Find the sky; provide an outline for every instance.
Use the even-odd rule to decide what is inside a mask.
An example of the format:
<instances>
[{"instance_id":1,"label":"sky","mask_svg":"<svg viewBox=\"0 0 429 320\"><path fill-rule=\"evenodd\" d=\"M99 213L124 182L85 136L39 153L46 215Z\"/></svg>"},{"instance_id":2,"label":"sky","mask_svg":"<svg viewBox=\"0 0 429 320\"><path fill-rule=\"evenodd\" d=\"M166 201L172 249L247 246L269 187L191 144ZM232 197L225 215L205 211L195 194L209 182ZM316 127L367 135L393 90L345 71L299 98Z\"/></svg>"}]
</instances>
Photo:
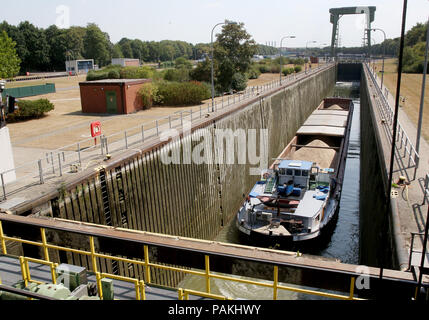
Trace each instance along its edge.
<instances>
[{"instance_id":1,"label":"sky","mask_svg":"<svg viewBox=\"0 0 429 320\"><path fill-rule=\"evenodd\" d=\"M283 39L282 47L320 47L330 45L332 30L329 8L356 6L376 6L375 19L371 27L383 29L388 39L400 36L403 4L404 0L369 0L365 1L337 0L172 0L31 0L15 0L13 1L3 1L0 11L0 20L6 20L9 24L16 25L20 22L27 20L39 27L46 28L53 24L63 28L71 25L85 26L89 23L96 23L103 31L108 33L112 42L116 43L123 37L145 41L180 40L192 43L209 43L213 27L226 19L244 23L245 28L257 43L280 46L280 41L283 37L294 35L296 39ZM361 46L365 25L365 15L345 15L340 20L340 46ZM429 0L408 0L406 31L419 22L427 23L429 10ZM376 31L373 35L373 44L383 42L383 34ZM216 27L215 34L220 31L222 27Z\"/></svg>"}]
</instances>

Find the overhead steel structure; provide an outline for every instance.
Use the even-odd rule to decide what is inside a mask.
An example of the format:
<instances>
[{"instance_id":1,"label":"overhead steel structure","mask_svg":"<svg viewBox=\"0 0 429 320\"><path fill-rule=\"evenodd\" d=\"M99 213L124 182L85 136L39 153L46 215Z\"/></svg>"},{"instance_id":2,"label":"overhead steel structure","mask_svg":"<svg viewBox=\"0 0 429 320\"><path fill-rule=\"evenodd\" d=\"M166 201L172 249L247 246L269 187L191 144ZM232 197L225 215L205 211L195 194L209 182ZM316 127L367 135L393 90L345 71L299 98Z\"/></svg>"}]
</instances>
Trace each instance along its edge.
<instances>
[{"instance_id":1,"label":"overhead steel structure","mask_svg":"<svg viewBox=\"0 0 429 320\"><path fill-rule=\"evenodd\" d=\"M330 21L333 25L332 37L331 44L331 57L335 57L335 48L337 40L338 34L338 26L339 20L343 15L356 14L366 14L366 22L367 24L366 29L368 29L366 32L367 34L366 38L369 51L370 53L371 43L371 35L370 31L371 27L371 23L374 21L376 8L375 6L361 6L359 7L352 7L332 8L329 10L330 14Z\"/></svg>"}]
</instances>

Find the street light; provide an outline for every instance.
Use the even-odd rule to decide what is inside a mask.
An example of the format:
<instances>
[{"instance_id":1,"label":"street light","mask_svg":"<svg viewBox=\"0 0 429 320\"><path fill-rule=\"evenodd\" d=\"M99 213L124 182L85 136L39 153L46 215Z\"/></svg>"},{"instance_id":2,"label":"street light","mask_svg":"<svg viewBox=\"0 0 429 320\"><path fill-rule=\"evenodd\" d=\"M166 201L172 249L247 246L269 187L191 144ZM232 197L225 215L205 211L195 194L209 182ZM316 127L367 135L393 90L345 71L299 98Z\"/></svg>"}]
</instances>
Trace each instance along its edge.
<instances>
[{"instance_id":1,"label":"street light","mask_svg":"<svg viewBox=\"0 0 429 320\"><path fill-rule=\"evenodd\" d=\"M307 56L308 44L311 43L315 43L318 41L313 40L312 41L308 41L306 44L306 47L305 56ZM307 73L307 63L305 63L305 73Z\"/></svg>"},{"instance_id":2,"label":"street light","mask_svg":"<svg viewBox=\"0 0 429 320\"><path fill-rule=\"evenodd\" d=\"M381 90L383 89L384 73L385 50L386 42L386 35L384 31L382 29L378 28L374 28L370 29L364 29L367 31L378 31L376 30L383 32L384 37L383 48L383 52L382 73L381 86Z\"/></svg>"},{"instance_id":3,"label":"street light","mask_svg":"<svg viewBox=\"0 0 429 320\"><path fill-rule=\"evenodd\" d=\"M282 41L287 38L296 38L296 36L292 35L290 36L286 36L282 38L280 42L279 54L280 60L279 58L280 68L280 84L281 86L282 70Z\"/></svg>"},{"instance_id":4,"label":"street light","mask_svg":"<svg viewBox=\"0 0 429 320\"><path fill-rule=\"evenodd\" d=\"M216 27L220 25L231 24L237 24L237 22L236 22L225 20L225 22L219 23L214 26L211 33L211 77L212 95L212 112L214 112L214 93L215 95L214 88L214 74L213 55L214 50L213 43L213 33Z\"/></svg>"}]
</instances>

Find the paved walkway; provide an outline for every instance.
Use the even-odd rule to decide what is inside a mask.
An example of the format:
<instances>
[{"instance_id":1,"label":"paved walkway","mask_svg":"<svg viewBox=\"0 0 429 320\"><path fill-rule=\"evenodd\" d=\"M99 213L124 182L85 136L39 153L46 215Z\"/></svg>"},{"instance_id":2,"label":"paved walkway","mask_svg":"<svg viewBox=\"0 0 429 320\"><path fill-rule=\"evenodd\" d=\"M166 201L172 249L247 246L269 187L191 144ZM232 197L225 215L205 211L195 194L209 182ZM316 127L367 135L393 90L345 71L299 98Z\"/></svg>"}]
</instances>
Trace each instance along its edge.
<instances>
[{"instance_id":1,"label":"paved walkway","mask_svg":"<svg viewBox=\"0 0 429 320\"><path fill-rule=\"evenodd\" d=\"M428 209L427 201L423 206L424 184L424 180L429 171L429 144L421 135L419 153L420 159L418 168L414 180L414 168L406 170L400 170L399 158L398 153L396 158L394 176L393 182L396 182L400 176L406 176L410 184L407 189L402 188L399 192L397 199L400 227L400 231L405 243L407 252L409 255L411 243L411 232L422 233L424 231ZM408 136L414 146L416 145L417 128L409 118L402 108L399 109L398 119L400 124ZM414 250L419 252L414 253L413 262L413 266L417 261L420 266L420 261L422 248L423 236L416 236L414 246ZM387 96L388 101L393 110L395 110L395 97L389 92ZM381 88L381 78L376 77L378 83ZM429 253L426 260L427 265L429 266ZM404 155L404 149L401 148L400 155ZM423 127L429 125L428 123L423 123ZM396 147L400 149L400 141ZM429 108L426 104L425 108ZM385 94L385 87L383 91ZM390 159L390 154L388 160Z\"/></svg>"}]
</instances>

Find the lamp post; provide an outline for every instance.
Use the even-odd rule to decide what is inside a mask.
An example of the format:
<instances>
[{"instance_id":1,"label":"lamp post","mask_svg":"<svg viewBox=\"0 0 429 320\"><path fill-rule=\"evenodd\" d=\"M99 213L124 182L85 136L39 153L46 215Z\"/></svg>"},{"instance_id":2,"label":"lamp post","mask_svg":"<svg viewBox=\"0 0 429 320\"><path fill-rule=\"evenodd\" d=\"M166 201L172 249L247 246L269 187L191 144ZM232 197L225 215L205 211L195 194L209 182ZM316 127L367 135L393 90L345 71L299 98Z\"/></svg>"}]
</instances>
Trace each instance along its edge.
<instances>
[{"instance_id":1,"label":"lamp post","mask_svg":"<svg viewBox=\"0 0 429 320\"><path fill-rule=\"evenodd\" d=\"M215 96L214 87L214 71L213 54L214 50L213 43L213 33L216 27L220 25L231 24L237 24L236 22L225 20L224 22L216 24L213 28L211 34L211 78L212 96L212 112L214 112L214 94Z\"/></svg>"},{"instance_id":2,"label":"lamp post","mask_svg":"<svg viewBox=\"0 0 429 320\"><path fill-rule=\"evenodd\" d=\"M279 59L280 67L280 84L281 86L282 72L282 41L287 38L297 38L293 35L289 36L286 36L281 39L280 44L279 53L280 61Z\"/></svg>"},{"instance_id":3,"label":"lamp post","mask_svg":"<svg viewBox=\"0 0 429 320\"><path fill-rule=\"evenodd\" d=\"M311 43L315 43L318 41L313 40L312 41L308 41L306 44L306 47L305 56L307 56L308 44ZM305 73L307 73L307 63L305 63Z\"/></svg>"},{"instance_id":4,"label":"lamp post","mask_svg":"<svg viewBox=\"0 0 429 320\"><path fill-rule=\"evenodd\" d=\"M373 28L371 29L365 29L367 30L374 31L378 31L376 30L383 32L384 37L383 48L383 54L382 61L383 59L382 66L382 73L381 86L381 90L383 89L384 73L385 55L386 38L386 34L385 34L384 30L383 30L379 28Z\"/></svg>"}]
</instances>

